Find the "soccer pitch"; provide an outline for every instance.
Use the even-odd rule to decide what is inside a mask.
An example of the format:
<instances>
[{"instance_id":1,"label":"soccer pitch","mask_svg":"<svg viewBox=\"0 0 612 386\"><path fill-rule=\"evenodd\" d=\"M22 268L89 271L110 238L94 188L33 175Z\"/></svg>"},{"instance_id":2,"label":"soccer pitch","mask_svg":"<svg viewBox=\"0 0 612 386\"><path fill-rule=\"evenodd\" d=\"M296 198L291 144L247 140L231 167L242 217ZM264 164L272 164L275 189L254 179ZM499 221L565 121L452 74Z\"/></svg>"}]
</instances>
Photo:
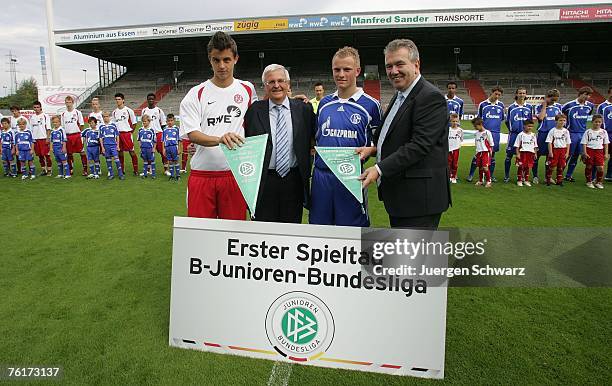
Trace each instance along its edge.
<instances>
[{"instance_id":1,"label":"soccer pitch","mask_svg":"<svg viewBox=\"0 0 612 386\"><path fill-rule=\"evenodd\" d=\"M268 384L273 362L168 347L168 334L173 216L186 216L185 195L187 178L177 183L160 175L156 181L132 177L128 156L126 181L88 180L80 176L80 160L75 160L76 178L60 181L42 176L30 182L0 177L0 189L4 201L2 218L7 226L2 241L2 274L0 278L0 364L24 366L63 366L63 381L72 384ZM612 292L611 288L449 288L448 297L445 384L476 384L609 383L612 375L611 333L609 328ZM575 172L576 182L561 187L537 185L530 188L497 182L489 190L464 181L475 148L462 148L458 184L452 186L453 206L442 218L441 227L611 227L609 204L612 198L612 183L602 191L585 188L582 163ZM288 384L347 384L351 385L437 383L422 379L294 365ZM369 189L369 204L373 227L388 227L387 214L376 196L376 189ZM504 148L497 156L496 178L503 177ZM542 159L540 165L540 178L544 177ZM516 166L512 167L512 178L516 180ZM372 326L362 327L365 335Z\"/></svg>"}]
</instances>

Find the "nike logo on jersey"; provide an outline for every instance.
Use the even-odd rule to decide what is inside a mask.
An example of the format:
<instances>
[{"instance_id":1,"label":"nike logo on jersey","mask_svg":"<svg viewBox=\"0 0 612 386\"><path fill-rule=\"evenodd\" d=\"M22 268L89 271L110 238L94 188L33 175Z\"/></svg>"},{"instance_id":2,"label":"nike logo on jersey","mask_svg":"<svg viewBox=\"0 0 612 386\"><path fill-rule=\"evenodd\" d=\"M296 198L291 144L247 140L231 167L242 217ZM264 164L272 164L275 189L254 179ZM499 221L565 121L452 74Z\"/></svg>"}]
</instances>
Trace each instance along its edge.
<instances>
[{"instance_id":1,"label":"nike logo on jersey","mask_svg":"<svg viewBox=\"0 0 612 386\"><path fill-rule=\"evenodd\" d=\"M217 101L208 101L207 104L210 105L216 102Z\"/></svg>"}]
</instances>

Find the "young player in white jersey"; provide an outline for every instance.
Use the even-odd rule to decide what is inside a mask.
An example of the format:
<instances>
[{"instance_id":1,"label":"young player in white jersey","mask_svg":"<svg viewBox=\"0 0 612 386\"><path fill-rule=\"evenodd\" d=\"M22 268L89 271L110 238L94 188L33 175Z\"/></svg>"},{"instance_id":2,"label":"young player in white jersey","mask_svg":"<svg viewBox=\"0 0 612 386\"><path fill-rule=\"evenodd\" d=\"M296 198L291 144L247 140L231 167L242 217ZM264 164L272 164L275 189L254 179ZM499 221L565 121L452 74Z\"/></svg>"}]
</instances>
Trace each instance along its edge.
<instances>
[{"instance_id":1,"label":"young player in white jersey","mask_svg":"<svg viewBox=\"0 0 612 386\"><path fill-rule=\"evenodd\" d=\"M67 136L67 152L68 164L70 168L71 174L73 174L73 163L74 161L73 154L78 152L80 155L83 168L82 175L87 177L87 162L86 155L83 148L83 144L81 134L84 124L83 116L81 112L74 108L74 98L70 95L65 98L66 111L62 112L60 116L61 121L61 125L64 129Z\"/></svg>"},{"instance_id":2,"label":"young player in white jersey","mask_svg":"<svg viewBox=\"0 0 612 386\"><path fill-rule=\"evenodd\" d=\"M98 97L94 97L91 102L92 111L89 113L88 117L95 117L99 125L103 122L103 117L99 99Z\"/></svg>"},{"instance_id":3,"label":"young player in white jersey","mask_svg":"<svg viewBox=\"0 0 612 386\"><path fill-rule=\"evenodd\" d=\"M189 216L194 217L246 220L246 203L230 170L226 160L219 146L222 143L232 148L243 143L244 130L243 125L243 117L250 104L257 99L255 88L250 82L240 81L233 77L234 67L238 60L237 46L234 40L224 32L217 32L210 40L207 46L208 57L214 73L212 78L190 90L180 104L181 127L180 132L182 137L188 137L190 141L196 145L196 151L191 160L191 171L189 177L187 203Z\"/></svg>"},{"instance_id":4,"label":"young player in white jersey","mask_svg":"<svg viewBox=\"0 0 612 386\"><path fill-rule=\"evenodd\" d=\"M581 143L582 147L582 158L585 165L585 176L587 181L586 185L590 188L596 188L603 189L604 166L604 162L609 160L609 139L607 131L602 129L603 121L603 117L599 114L595 114L592 119L592 128L586 130L582 137ZM592 170L594 166L596 169L596 184L592 183Z\"/></svg>"},{"instance_id":5,"label":"young player in white jersey","mask_svg":"<svg viewBox=\"0 0 612 386\"><path fill-rule=\"evenodd\" d=\"M475 154L476 165L479 169L479 180L474 184L477 186L483 185L488 188L491 187L491 173L489 168L491 163L491 158L493 155L494 140L491 132L485 129L482 118L477 117L471 120L473 126L476 131L475 135L476 155Z\"/></svg>"},{"instance_id":6,"label":"young player in white jersey","mask_svg":"<svg viewBox=\"0 0 612 386\"><path fill-rule=\"evenodd\" d=\"M161 155L165 174L170 177L170 173L168 170L168 161L163 152L163 142L162 138L163 134L163 130L166 124L166 116L162 109L156 105L156 95L150 92L147 96L147 107L144 108L141 113L141 117L145 115L149 116L151 120L150 124L156 135L156 146L155 150Z\"/></svg>"},{"instance_id":7,"label":"young player in white jersey","mask_svg":"<svg viewBox=\"0 0 612 386\"><path fill-rule=\"evenodd\" d=\"M450 183L457 183L457 173L459 157L459 152L463 141L464 135L462 128L459 125L459 115L456 113L451 113L449 117L450 121L449 133L448 137L449 147L448 159L449 173Z\"/></svg>"},{"instance_id":8,"label":"young player in white jersey","mask_svg":"<svg viewBox=\"0 0 612 386\"><path fill-rule=\"evenodd\" d=\"M523 131L517 135L514 144L516 156L516 162L518 167L517 178L517 186L531 186L529 179L529 175L530 171L533 167L538 151L537 142L537 135L533 132L534 122L532 119L523 120Z\"/></svg>"},{"instance_id":9,"label":"young player in white jersey","mask_svg":"<svg viewBox=\"0 0 612 386\"><path fill-rule=\"evenodd\" d=\"M128 151L131 157L134 175L138 176L138 159L134 149L133 134L133 130L136 123L136 117L134 111L125 105L125 96L121 93L115 93L115 99L117 107L112 113L112 122L116 125L119 132L119 157L123 171L125 171L124 158L124 152Z\"/></svg>"},{"instance_id":10,"label":"young player in white jersey","mask_svg":"<svg viewBox=\"0 0 612 386\"><path fill-rule=\"evenodd\" d=\"M563 186L563 171L566 165L566 162L569 157L571 140L571 136L569 132L565 127L567 120L565 114L559 113L555 118L555 127L549 130L545 141L548 148L546 168L546 185L549 186L552 184L552 169L556 167L556 185Z\"/></svg>"},{"instance_id":11,"label":"young player in white jersey","mask_svg":"<svg viewBox=\"0 0 612 386\"><path fill-rule=\"evenodd\" d=\"M51 124L49 115L42 112L42 107L41 102L35 101L33 104L33 109L35 112L30 118L30 127L33 135L34 143L34 150L39 159L40 164L42 171L40 175L42 176L47 175L51 176L52 172L52 163L50 155L50 140Z\"/></svg>"}]
</instances>

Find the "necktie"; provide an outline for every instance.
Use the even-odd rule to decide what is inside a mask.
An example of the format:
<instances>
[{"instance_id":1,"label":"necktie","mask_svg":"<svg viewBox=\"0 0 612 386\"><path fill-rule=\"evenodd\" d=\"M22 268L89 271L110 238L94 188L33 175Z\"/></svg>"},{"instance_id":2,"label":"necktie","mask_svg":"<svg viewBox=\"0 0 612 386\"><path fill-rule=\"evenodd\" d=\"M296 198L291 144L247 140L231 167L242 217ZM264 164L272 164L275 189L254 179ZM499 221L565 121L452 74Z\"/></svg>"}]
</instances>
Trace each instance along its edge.
<instances>
[{"instance_id":1,"label":"necktie","mask_svg":"<svg viewBox=\"0 0 612 386\"><path fill-rule=\"evenodd\" d=\"M289 162L289 141L287 127L284 114L282 110L283 106L281 105L276 105L275 108L277 116L276 123L276 144L275 148L276 162L276 171L281 177L285 177L288 173L290 169Z\"/></svg>"},{"instance_id":2,"label":"necktie","mask_svg":"<svg viewBox=\"0 0 612 386\"><path fill-rule=\"evenodd\" d=\"M386 118L379 137L377 144L377 161L380 161L381 157L381 151L382 145L387 134L390 126L394 118L402 104L405 98L403 93L399 93L389 113Z\"/></svg>"}]
</instances>

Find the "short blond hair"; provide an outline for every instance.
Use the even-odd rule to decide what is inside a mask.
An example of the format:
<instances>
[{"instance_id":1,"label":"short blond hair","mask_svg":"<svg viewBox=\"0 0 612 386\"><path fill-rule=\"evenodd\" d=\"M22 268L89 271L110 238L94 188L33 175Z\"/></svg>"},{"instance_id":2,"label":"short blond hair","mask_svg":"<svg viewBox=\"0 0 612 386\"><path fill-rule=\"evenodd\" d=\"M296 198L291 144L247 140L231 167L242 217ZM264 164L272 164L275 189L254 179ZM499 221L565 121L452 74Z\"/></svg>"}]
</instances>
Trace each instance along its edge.
<instances>
[{"instance_id":1,"label":"short blond hair","mask_svg":"<svg viewBox=\"0 0 612 386\"><path fill-rule=\"evenodd\" d=\"M354 60L356 67L360 67L360 57L357 49L356 49L352 47L346 46L337 50L332 59L332 61L337 57L341 58L352 57Z\"/></svg>"}]
</instances>

